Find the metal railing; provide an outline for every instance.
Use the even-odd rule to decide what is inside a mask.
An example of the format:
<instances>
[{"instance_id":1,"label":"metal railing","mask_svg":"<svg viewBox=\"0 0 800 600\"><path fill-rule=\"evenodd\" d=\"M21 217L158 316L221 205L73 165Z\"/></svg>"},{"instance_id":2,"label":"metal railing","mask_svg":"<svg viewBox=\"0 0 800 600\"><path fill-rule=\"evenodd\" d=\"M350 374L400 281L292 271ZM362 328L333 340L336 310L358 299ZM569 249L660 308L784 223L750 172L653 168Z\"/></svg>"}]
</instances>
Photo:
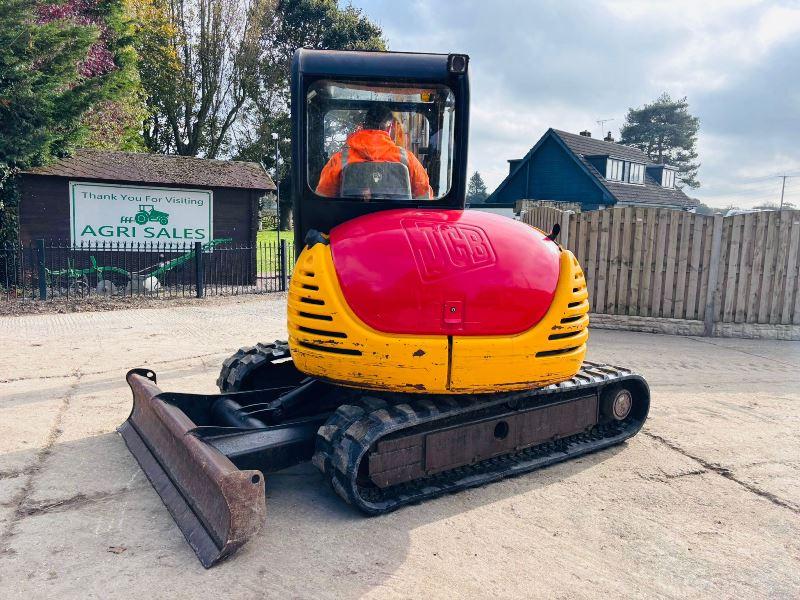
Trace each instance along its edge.
<instances>
[{"instance_id":1,"label":"metal railing","mask_svg":"<svg viewBox=\"0 0 800 600\"><path fill-rule=\"evenodd\" d=\"M199 297L286 291L294 260L294 246L286 240L250 244L234 243L228 239L219 239L204 243L99 243L72 245L68 242L39 239L28 244L0 244L0 301L66 298L183 297Z\"/></svg>"}]
</instances>

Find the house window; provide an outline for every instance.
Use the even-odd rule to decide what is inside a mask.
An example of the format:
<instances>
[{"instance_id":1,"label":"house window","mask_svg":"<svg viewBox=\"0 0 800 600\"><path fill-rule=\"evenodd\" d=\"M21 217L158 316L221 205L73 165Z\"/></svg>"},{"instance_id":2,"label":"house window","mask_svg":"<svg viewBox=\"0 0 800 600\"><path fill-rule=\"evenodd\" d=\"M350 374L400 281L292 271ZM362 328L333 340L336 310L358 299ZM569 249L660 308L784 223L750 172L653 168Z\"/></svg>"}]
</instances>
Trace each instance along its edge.
<instances>
[{"instance_id":1,"label":"house window","mask_svg":"<svg viewBox=\"0 0 800 600\"><path fill-rule=\"evenodd\" d=\"M668 169L662 169L662 186L666 188L673 188L675 183L675 171Z\"/></svg>"},{"instance_id":2,"label":"house window","mask_svg":"<svg viewBox=\"0 0 800 600\"><path fill-rule=\"evenodd\" d=\"M629 172L629 182L635 184L640 184L644 183L644 165L639 163L630 163Z\"/></svg>"},{"instance_id":3,"label":"house window","mask_svg":"<svg viewBox=\"0 0 800 600\"><path fill-rule=\"evenodd\" d=\"M624 165L623 161L612 159L607 159L606 179L616 181L623 181L623 169Z\"/></svg>"}]
</instances>

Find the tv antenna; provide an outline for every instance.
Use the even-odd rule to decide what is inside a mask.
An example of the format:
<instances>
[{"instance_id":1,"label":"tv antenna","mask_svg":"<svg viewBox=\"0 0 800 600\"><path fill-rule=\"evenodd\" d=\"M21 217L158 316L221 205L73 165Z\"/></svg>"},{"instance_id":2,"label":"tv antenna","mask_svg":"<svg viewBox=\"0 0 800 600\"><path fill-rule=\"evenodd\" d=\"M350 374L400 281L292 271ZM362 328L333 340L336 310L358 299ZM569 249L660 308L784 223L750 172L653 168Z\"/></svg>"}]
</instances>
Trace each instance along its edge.
<instances>
[{"instance_id":1,"label":"tv antenna","mask_svg":"<svg viewBox=\"0 0 800 600\"><path fill-rule=\"evenodd\" d=\"M599 126L601 130L600 133L600 139L604 138L605 132L605 123L610 122L615 120L615 118L606 118L604 119L598 119L596 122Z\"/></svg>"}]
</instances>

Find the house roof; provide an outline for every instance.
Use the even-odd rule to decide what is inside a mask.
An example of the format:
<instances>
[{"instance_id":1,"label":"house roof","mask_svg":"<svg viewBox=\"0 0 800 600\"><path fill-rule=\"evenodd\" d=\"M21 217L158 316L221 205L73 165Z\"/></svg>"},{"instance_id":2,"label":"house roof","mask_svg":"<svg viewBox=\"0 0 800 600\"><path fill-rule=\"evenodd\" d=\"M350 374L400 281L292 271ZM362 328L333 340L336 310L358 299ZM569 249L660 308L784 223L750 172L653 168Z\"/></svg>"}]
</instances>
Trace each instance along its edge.
<instances>
[{"instance_id":1,"label":"house roof","mask_svg":"<svg viewBox=\"0 0 800 600\"><path fill-rule=\"evenodd\" d=\"M695 206L695 202L691 199L681 190L677 188L666 188L646 173L644 185L635 185L605 181L604 183L611 193L622 203L649 204L660 206L676 206L687 208Z\"/></svg>"},{"instance_id":2,"label":"house roof","mask_svg":"<svg viewBox=\"0 0 800 600\"><path fill-rule=\"evenodd\" d=\"M608 156L628 161L642 163L648 166L654 165L643 152L637 148L571 133L550 128L522 160L521 158L515 168L489 197L488 201L504 187L531 157L548 136L553 136L567 149L582 168L594 179L595 183L610 194L620 203L633 203L643 205L689 207L693 205L692 200L680 189L665 188L646 172L643 185L608 181L586 158L593 156Z\"/></svg>"},{"instance_id":3,"label":"house roof","mask_svg":"<svg viewBox=\"0 0 800 600\"><path fill-rule=\"evenodd\" d=\"M551 130L560 137L565 144L576 154L583 156L606 156L606 155L628 161L651 164L649 158L640 150L636 148L616 143L588 137L559 130L553 129Z\"/></svg>"},{"instance_id":4,"label":"house roof","mask_svg":"<svg viewBox=\"0 0 800 600\"><path fill-rule=\"evenodd\" d=\"M649 166L653 164L645 154L637 148L578 135L554 129L551 131L560 138L564 143L580 160L593 176L602 182L606 189L620 202L625 203L648 204L686 207L693 206L693 202L682 190L675 188L665 188L646 172L644 179L644 185L640 185L609 181L585 158L589 156L607 155L613 158L642 163Z\"/></svg>"},{"instance_id":5,"label":"house roof","mask_svg":"<svg viewBox=\"0 0 800 600\"><path fill-rule=\"evenodd\" d=\"M251 189L267 191L275 189L274 183L257 162L215 160L181 156L85 149L77 149L72 156L24 172L28 174L36 175L139 183Z\"/></svg>"}]
</instances>

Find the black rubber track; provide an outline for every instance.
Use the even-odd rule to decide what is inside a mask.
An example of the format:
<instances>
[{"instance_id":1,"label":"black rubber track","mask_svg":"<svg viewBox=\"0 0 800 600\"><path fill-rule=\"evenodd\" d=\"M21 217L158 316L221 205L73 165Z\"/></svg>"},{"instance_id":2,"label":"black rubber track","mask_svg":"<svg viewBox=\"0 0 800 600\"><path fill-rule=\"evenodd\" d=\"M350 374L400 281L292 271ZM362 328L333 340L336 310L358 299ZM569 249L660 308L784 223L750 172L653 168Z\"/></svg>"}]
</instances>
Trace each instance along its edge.
<instances>
[{"instance_id":1,"label":"black rubber track","mask_svg":"<svg viewBox=\"0 0 800 600\"><path fill-rule=\"evenodd\" d=\"M634 435L641 429L649 409L649 389L643 378L625 369L585 362L580 372L570 380L535 390L490 395L418 396L381 395L367 392L351 398L350 403L339 408L318 432L313 462L323 473L339 496L368 514L381 514L403 506L530 471L620 443ZM601 394L605 389L623 385L634 391L635 404L630 416L623 421L606 421L585 432L470 465L460 467L425 478L382 489L359 477L359 468L371 449L382 438L401 431L410 434L446 423L468 422L513 408L542 406L593 393Z\"/></svg>"},{"instance_id":2,"label":"black rubber track","mask_svg":"<svg viewBox=\"0 0 800 600\"><path fill-rule=\"evenodd\" d=\"M291 360L287 341L276 341L270 344L259 343L254 346L241 348L233 355L224 361L217 382L217 386L221 392L233 392L248 391L273 387L298 384L305 376L298 371Z\"/></svg>"}]
</instances>

